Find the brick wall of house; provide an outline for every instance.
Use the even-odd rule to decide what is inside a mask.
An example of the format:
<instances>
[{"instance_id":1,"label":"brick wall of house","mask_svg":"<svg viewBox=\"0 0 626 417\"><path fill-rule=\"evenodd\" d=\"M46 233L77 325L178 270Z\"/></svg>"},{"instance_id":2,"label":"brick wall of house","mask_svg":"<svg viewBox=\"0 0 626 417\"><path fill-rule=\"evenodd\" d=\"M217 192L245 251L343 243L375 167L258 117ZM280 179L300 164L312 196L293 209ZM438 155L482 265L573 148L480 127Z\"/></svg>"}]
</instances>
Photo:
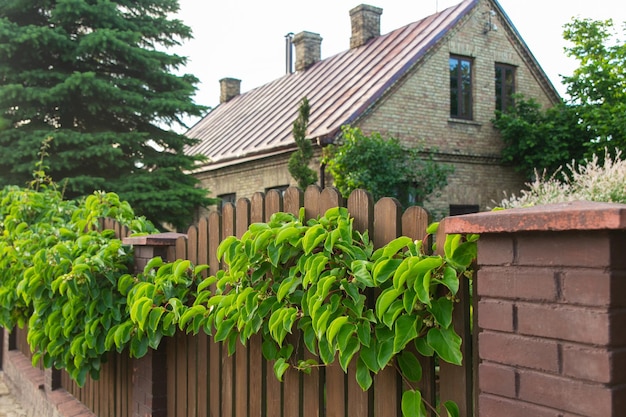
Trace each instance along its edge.
<instances>
[{"instance_id":1,"label":"brick wall of house","mask_svg":"<svg viewBox=\"0 0 626 417\"><path fill-rule=\"evenodd\" d=\"M516 91L527 97L532 97L545 106L550 106L550 90L539 82L538 74L527 65L527 59L514 40L514 36L497 17L491 17L499 30L483 33L490 8L489 2L483 2L472 14L468 15L448 40L429 52L425 60L392 89L381 103L356 124L365 132L377 131L384 135L395 137L408 144L418 143L427 148L436 149L441 155L436 159L455 165L455 173L449 177L449 185L439 198L433 198L427 208L445 213L449 204L475 204L484 210L503 198L503 191L517 192L523 184L523 178L513 172L512 168L500 166L498 156L503 144L491 122L495 109L495 97L494 68L496 62L516 66ZM473 120L469 121L450 118L449 83L449 58L451 54L472 58L473 108Z\"/></svg>"},{"instance_id":2,"label":"brick wall of house","mask_svg":"<svg viewBox=\"0 0 626 417\"><path fill-rule=\"evenodd\" d=\"M242 163L195 175L201 182L203 187L209 189L213 198L223 194L236 193L236 198L245 197L250 197L257 192L264 192L268 188L287 185L296 186L297 182L292 178L287 165L292 152L288 152L280 155ZM316 170L319 177L319 161L322 149L316 147L314 157L310 164L311 168Z\"/></svg>"}]
</instances>

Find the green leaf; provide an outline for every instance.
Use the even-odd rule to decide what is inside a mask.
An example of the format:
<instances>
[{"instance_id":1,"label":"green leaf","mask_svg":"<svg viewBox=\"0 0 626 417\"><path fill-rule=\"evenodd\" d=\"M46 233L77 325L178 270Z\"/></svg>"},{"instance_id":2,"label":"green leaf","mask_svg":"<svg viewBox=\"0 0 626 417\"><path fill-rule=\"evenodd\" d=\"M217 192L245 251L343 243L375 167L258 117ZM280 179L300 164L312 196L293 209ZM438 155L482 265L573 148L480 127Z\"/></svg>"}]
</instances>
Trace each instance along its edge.
<instances>
[{"instance_id":1,"label":"green leaf","mask_svg":"<svg viewBox=\"0 0 626 417\"><path fill-rule=\"evenodd\" d=\"M277 357L278 353L278 349L275 343L271 340L264 340L262 343L262 352L265 359L270 360L275 360Z\"/></svg>"},{"instance_id":2,"label":"green leaf","mask_svg":"<svg viewBox=\"0 0 626 417\"><path fill-rule=\"evenodd\" d=\"M426 417L425 407L422 401L422 397L420 392L416 390L405 390L402 396L401 406L403 417Z\"/></svg>"},{"instance_id":3,"label":"green leaf","mask_svg":"<svg viewBox=\"0 0 626 417\"><path fill-rule=\"evenodd\" d=\"M452 328L448 329L431 328L427 334L427 342L434 350L438 354L440 358L447 362L457 365L462 365L462 353L460 349L462 340L454 331Z\"/></svg>"},{"instance_id":4,"label":"green leaf","mask_svg":"<svg viewBox=\"0 0 626 417\"><path fill-rule=\"evenodd\" d=\"M454 305L453 301L448 299L445 297L439 297L441 298L432 301L431 306L427 308L433 315L437 323L443 328L447 328L451 325L452 321L452 316Z\"/></svg>"},{"instance_id":5,"label":"green leaf","mask_svg":"<svg viewBox=\"0 0 626 417\"><path fill-rule=\"evenodd\" d=\"M191 267L191 262L188 260L178 260L180 261L176 261L174 268L174 277L181 277L186 274L187 270Z\"/></svg>"},{"instance_id":6,"label":"green leaf","mask_svg":"<svg viewBox=\"0 0 626 417\"><path fill-rule=\"evenodd\" d=\"M367 391L371 387L373 380L370 371L370 369L362 359L360 356L357 361L356 378L357 382L363 391Z\"/></svg>"},{"instance_id":7,"label":"green leaf","mask_svg":"<svg viewBox=\"0 0 626 417\"><path fill-rule=\"evenodd\" d=\"M408 351L404 351L397 356L398 365L403 375L409 380L415 382L419 382L422 377L422 369L421 365L419 361L414 354Z\"/></svg>"},{"instance_id":8,"label":"green leaf","mask_svg":"<svg viewBox=\"0 0 626 417\"><path fill-rule=\"evenodd\" d=\"M357 282L366 287L370 288L376 286L375 281L374 281L370 272L371 262L363 260L356 260L352 262L350 268L352 271L352 273Z\"/></svg>"},{"instance_id":9,"label":"green leaf","mask_svg":"<svg viewBox=\"0 0 626 417\"><path fill-rule=\"evenodd\" d=\"M382 341L377 345L378 349L377 354L377 360L379 368L382 369L388 365L390 361L394 354L393 345L394 347L394 340L395 339L392 338Z\"/></svg>"},{"instance_id":10,"label":"green leaf","mask_svg":"<svg viewBox=\"0 0 626 417\"><path fill-rule=\"evenodd\" d=\"M415 346L417 350L421 355L426 357L430 357L434 355L434 349L429 345L428 344L426 338L421 337L416 339L415 340Z\"/></svg>"},{"instance_id":11,"label":"green leaf","mask_svg":"<svg viewBox=\"0 0 626 417\"><path fill-rule=\"evenodd\" d=\"M326 336L330 344L332 344L336 336L340 330L343 325L347 323L349 318L346 316L341 316L334 319L328 327L328 329L326 332Z\"/></svg>"},{"instance_id":12,"label":"green leaf","mask_svg":"<svg viewBox=\"0 0 626 417\"><path fill-rule=\"evenodd\" d=\"M273 368L276 376L278 380L282 382L283 380L283 376L289 367L289 366L288 362L287 364L284 358L278 358L274 364Z\"/></svg>"},{"instance_id":13,"label":"green leaf","mask_svg":"<svg viewBox=\"0 0 626 417\"><path fill-rule=\"evenodd\" d=\"M378 319L382 321L383 316L392 303L393 303L402 292L401 290L393 288L388 288L381 293L376 302L376 314Z\"/></svg>"},{"instance_id":14,"label":"green leaf","mask_svg":"<svg viewBox=\"0 0 626 417\"><path fill-rule=\"evenodd\" d=\"M396 271L403 261L402 259L388 259L380 258L374 265L372 269L372 276L375 282L379 285L387 281Z\"/></svg>"},{"instance_id":15,"label":"green leaf","mask_svg":"<svg viewBox=\"0 0 626 417\"><path fill-rule=\"evenodd\" d=\"M215 336L215 341L217 342L226 340L229 336L229 334L233 328L236 322L236 320L232 318L224 320L217 326L217 330Z\"/></svg>"},{"instance_id":16,"label":"green leaf","mask_svg":"<svg viewBox=\"0 0 626 417\"><path fill-rule=\"evenodd\" d=\"M395 353L397 353L404 349L404 348L409 342L417 337L418 333L418 317L414 316L404 315L397 319L395 326L395 335L393 345L393 349Z\"/></svg>"},{"instance_id":17,"label":"green leaf","mask_svg":"<svg viewBox=\"0 0 626 417\"><path fill-rule=\"evenodd\" d=\"M426 233L432 235L436 234L439 226L439 222L434 222L430 224L429 224L427 228Z\"/></svg>"},{"instance_id":18,"label":"green leaf","mask_svg":"<svg viewBox=\"0 0 626 417\"><path fill-rule=\"evenodd\" d=\"M291 277L284 280L280 285L276 295L278 301L282 301L284 297L285 297L289 294L293 293L296 289L302 282L301 278L297 277Z\"/></svg>"},{"instance_id":19,"label":"green leaf","mask_svg":"<svg viewBox=\"0 0 626 417\"><path fill-rule=\"evenodd\" d=\"M305 234L302 240L303 249L305 254L307 255L311 253L313 249L317 247L321 242L325 240L327 232L321 224L316 224L308 229Z\"/></svg>"},{"instance_id":20,"label":"green leaf","mask_svg":"<svg viewBox=\"0 0 626 417\"><path fill-rule=\"evenodd\" d=\"M450 291L454 296L458 292L459 284L459 279L456 270L450 266L446 266L444 270L443 279L442 277L442 282Z\"/></svg>"},{"instance_id":21,"label":"green leaf","mask_svg":"<svg viewBox=\"0 0 626 417\"><path fill-rule=\"evenodd\" d=\"M457 404L452 401L447 401L443 404L448 414L448 417L459 417L460 415L460 411L457 405Z\"/></svg>"},{"instance_id":22,"label":"green leaf","mask_svg":"<svg viewBox=\"0 0 626 417\"><path fill-rule=\"evenodd\" d=\"M394 256L397 252L408 245L413 241L411 238L404 236L395 239L390 242L384 246L384 251L383 249L382 257L387 258Z\"/></svg>"},{"instance_id":23,"label":"green leaf","mask_svg":"<svg viewBox=\"0 0 626 417\"><path fill-rule=\"evenodd\" d=\"M458 246L451 257L448 257L448 261L453 263L455 266L463 271L469 267L474 259L476 259L477 255L477 244L474 242L464 242Z\"/></svg>"},{"instance_id":24,"label":"green leaf","mask_svg":"<svg viewBox=\"0 0 626 417\"><path fill-rule=\"evenodd\" d=\"M286 241L290 241L294 238L300 236L305 229L301 226L297 226L294 224L290 224L283 227L277 234L275 240L276 245L279 245Z\"/></svg>"},{"instance_id":25,"label":"green leaf","mask_svg":"<svg viewBox=\"0 0 626 417\"><path fill-rule=\"evenodd\" d=\"M161 318L165 311L163 308L154 308L150 313L149 319L148 322L148 329L155 331L158 327Z\"/></svg>"},{"instance_id":26,"label":"green leaf","mask_svg":"<svg viewBox=\"0 0 626 417\"><path fill-rule=\"evenodd\" d=\"M153 269L161 267L164 263L161 257L158 256L153 258L149 261L148 262L144 268L143 273L146 275L150 273Z\"/></svg>"},{"instance_id":27,"label":"green leaf","mask_svg":"<svg viewBox=\"0 0 626 417\"><path fill-rule=\"evenodd\" d=\"M194 320L196 316L203 316L206 312L206 307L203 305L195 305L184 312L181 316L179 323L179 328L183 331L186 327L187 323Z\"/></svg>"},{"instance_id":28,"label":"green leaf","mask_svg":"<svg viewBox=\"0 0 626 417\"><path fill-rule=\"evenodd\" d=\"M332 363L335 358L335 351L324 336L318 340L318 346L320 358L322 359L323 363L327 365Z\"/></svg>"},{"instance_id":29,"label":"green leaf","mask_svg":"<svg viewBox=\"0 0 626 417\"><path fill-rule=\"evenodd\" d=\"M340 365L345 373L347 373L347 369L349 364L356 353L359 350L360 346L358 339L354 338L350 338L347 343L344 349L339 351L339 361Z\"/></svg>"}]
</instances>

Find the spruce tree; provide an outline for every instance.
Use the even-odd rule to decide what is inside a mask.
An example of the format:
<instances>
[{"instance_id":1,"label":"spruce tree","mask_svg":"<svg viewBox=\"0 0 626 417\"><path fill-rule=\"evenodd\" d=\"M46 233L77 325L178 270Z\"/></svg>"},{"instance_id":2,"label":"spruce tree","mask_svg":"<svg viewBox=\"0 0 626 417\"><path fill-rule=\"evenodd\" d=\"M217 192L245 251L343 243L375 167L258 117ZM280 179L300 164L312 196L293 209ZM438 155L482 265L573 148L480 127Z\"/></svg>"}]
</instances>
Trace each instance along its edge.
<instances>
[{"instance_id":1,"label":"spruce tree","mask_svg":"<svg viewBox=\"0 0 626 417\"><path fill-rule=\"evenodd\" d=\"M190 74L176 75L186 62L186 58L166 51L191 37L191 30L182 22L171 17L179 8L178 0L1 0L0 8L0 186L9 184L24 185L31 177L41 142L51 136L47 173L57 182L65 185L65 197L72 198L98 190L112 191L129 201L137 212L158 223L168 222L178 226L188 225L196 206L212 204L206 191L196 187L197 180L184 173L192 168L197 158L183 154L184 147L195 142L173 130L184 125L182 118L187 115L199 116L206 110L192 101L198 79Z\"/></svg>"}]
</instances>

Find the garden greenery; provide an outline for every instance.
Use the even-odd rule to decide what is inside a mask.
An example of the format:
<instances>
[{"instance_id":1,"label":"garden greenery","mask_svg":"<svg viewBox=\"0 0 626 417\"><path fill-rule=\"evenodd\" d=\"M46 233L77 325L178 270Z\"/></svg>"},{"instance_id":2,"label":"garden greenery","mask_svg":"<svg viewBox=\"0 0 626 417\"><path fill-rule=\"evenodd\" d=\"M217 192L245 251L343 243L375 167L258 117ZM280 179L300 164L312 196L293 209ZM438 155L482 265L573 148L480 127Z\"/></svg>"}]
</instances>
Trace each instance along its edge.
<instances>
[{"instance_id":1,"label":"garden greenery","mask_svg":"<svg viewBox=\"0 0 626 417\"><path fill-rule=\"evenodd\" d=\"M542 204L557 203L573 201L590 201L603 202L626 203L626 160L622 159L622 152L616 148L613 159L607 150L602 160L595 154L588 160L578 164L574 161L565 168L559 168L556 173L548 177L545 173L541 176L535 171L535 180L526 184L527 189L521 191L519 195L512 195L504 199L497 205L501 208L527 207Z\"/></svg>"},{"instance_id":2,"label":"garden greenery","mask_svg":"<svg viewBox=\"0 0 626 417\"><path fill-rule=\"evenodd\" d=\"M110 350L127 351L136 358L145 355L150 347L157 348L163 336L173 336L177 330L196 333L202 331L223 342L231 354L238 340L245 344L254 334L261 334L263 355L274 362L274 372L280 380L289 366L305 372L337 360L344 370L356 358L356 380L364 390L372 385L372 376L387 366L397 366L408 388L401 399L404 416L424 416L426 406L414 384L421 379L421 368L416 356L406 347L412 343L420 354L458 364L462 362L461 339L452 328L452 313L459 285L476 255L475 236L448 235L441 255L429 255L424 242L401 237L376 250L366 234L354 230L346 208L333 208L317 219L305 221L302 214L275 213L267 223L254 223L241 238L228 237L219 245L218 256L228 267L207 278L207 265L193 266L188 259L167 263L154 257L140 274L132 274L132 250L113 237L113 232L98 229L97 218L111 216L138 233L153 232L150 222L135 217L130 207L114 194L96 193L79 202L64 201L55 187L45 184L39 190L10 187L0 192L0 255L0 324L8 328L28 322L28 341L34 353L33 362L41 360L46 367L64 368L82 386L88 374L97 379L102 361ZM297 360L289 334L302 331L305 347L320 360ZM442 405L450 416L459 415L456 405L448 401ZM436 223L427 232L436 232Z\"/></svg>"},{"instance_id":3,"label":"garden greenery","mask_svg":"<svg viewBox=\"0 0 626 417\"><path fill-rule=\"evenodd\" d=\"M113 231L99 230L98 220L103 217L113 218L136 233L148 233L156 231L151 223L135 215L129 204L120 200L116 194L97 192L80 201L64 200L61 193L46 175L40 161L33 181L28 189L10 186L0 190L0 325L6 328L28 324L28 341L34 353L33 362L43 361L45 367L65 368L71 377L83 384L88 374L97 378L105 352L104 341L109 328L126 319L126 298L116 290L118 278L133 268L132 250L113 237Z\"/></svg>"}]
</instances>

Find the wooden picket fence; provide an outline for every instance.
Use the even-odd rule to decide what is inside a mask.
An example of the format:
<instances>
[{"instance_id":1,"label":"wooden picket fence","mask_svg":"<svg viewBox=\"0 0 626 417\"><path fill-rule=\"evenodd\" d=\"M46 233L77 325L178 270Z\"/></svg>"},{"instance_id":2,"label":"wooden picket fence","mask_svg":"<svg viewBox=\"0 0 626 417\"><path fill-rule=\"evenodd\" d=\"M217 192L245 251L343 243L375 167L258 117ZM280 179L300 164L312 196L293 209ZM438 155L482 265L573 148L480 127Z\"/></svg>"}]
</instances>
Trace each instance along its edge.
<instances>
[{"instance_id":1,"label":"wooden picket fence","mask_svg":"<svg viewBox=\"0 0 626 417\"><path fill-rule=\"evenodd\" d=\"M395 368L387 367L375 376L372 388L364 393L355 381L355 366L350 366L346 375L337 363L315 369L308 375L289 369L281 383L274 377L272 363L262 358L260 338L253 338L246 348L238 343L234 356L227 355L226 348L202 333L196 336L180 333L166 340L158 350L166 352L166 375L159 376L167 385L167 416L172 417L281 417L359 416L374 417L401 417L400 402L404 384ZM267 221L273 213L281 211L297 214L303 206L307 218L315 218L330 208L344 205L354 219L354 227L361 231L367 230L377 248L401 235L422 240L428 223L427 213L419 207L411 207L403 212L396 199L384 198L375 203L367 192L355 191L346 202L335 189L312 186L304 192L296 188L289 188L282 195L276 191L255 194L251 199L240 199L235 205L226 204L220 212L213 212L188 229L186 237L177 238L175 249L177 259L190 259L194 264L210 264L209 273L213 274L221 267L216 257L217 246L226 236L241 236L252 223ZM474 361L470 321L469 286L463 281L459 294L461 300L455 308L454 319L456 330L463 340L464 365L460 367L422 357L423 378L419 386L426 401L433 405L439 401L454 400L459 406L462 416L474 416ZM117 355L103 367L101 378L80 389L66 376L61 378L61 385L100 416L126 417L132 415L132 410L124 409L133 388L132 373L124 368L134 366L122 355ZM105 227L114 228L121 237L128 232L108 220ZM297 354L306 359L310 353L299 342ZM290 339L297 342L299 335L293 334Z\"/></svg>"}]
</instances>

